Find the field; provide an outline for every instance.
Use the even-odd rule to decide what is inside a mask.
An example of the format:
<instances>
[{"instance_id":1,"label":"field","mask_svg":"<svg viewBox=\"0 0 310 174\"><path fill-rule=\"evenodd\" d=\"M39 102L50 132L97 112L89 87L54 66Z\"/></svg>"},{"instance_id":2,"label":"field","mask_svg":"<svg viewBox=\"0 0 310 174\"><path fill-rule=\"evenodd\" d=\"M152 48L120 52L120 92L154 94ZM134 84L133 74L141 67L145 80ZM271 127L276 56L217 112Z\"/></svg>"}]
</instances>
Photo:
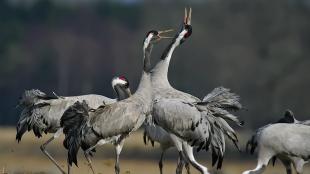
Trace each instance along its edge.
<instances>
[{"instance_id":1,"label":"field","mask_svg":"<svg viewBox=\"0 0 310 174\"><path fill-rule=\"evenodd\" d=\"M33 133L26 133L19 145L15 140L15 128L0 128L0 135L1 139L0 144L0 173L33 174L37 173L44 174L57 174L59 173L57 169L41 152L39 147L50 135L44 136L44 138L38 139L34 138ZM156 144L154 148L151 145L145 146L142 139L142 132L133 133L126 142L122 152L120 161L121 165L121 173L128 174L158 174L158 159L160 154L160 150ZM210 171L215 171L211 173L224 174L239 174L243 171L255 167L255 157L244 153L236 153L234 149L229 148L227 156L225 160L221 171L216 171L210 167L210 154L205 152L197 154L197 160L208 166ZM93 159L93 163L97 173L111 174L114 173L114 151L112 145L106 145L98 149ZM66 152L62 145L63 136L48 146L47 149L62 165L66 169ZM164 164L164 173L174 173L176 164L176 151L171 149L167 152ZM72 169L72 173L91 173L83 157L82 152L79 155L79 165L78 169L75 165ZM281 174L286 173L281 163L279 161L274 168L270 164L267 169L266 174ZM307 165L303 174L310 174L310 169ZM199 174L195 169L191 167L191 173L194 174ZM242 134L241 137L248 137L248 134ZM244 141L242 141L240 146L244 147Z\"/></svg>"}]
</instances>

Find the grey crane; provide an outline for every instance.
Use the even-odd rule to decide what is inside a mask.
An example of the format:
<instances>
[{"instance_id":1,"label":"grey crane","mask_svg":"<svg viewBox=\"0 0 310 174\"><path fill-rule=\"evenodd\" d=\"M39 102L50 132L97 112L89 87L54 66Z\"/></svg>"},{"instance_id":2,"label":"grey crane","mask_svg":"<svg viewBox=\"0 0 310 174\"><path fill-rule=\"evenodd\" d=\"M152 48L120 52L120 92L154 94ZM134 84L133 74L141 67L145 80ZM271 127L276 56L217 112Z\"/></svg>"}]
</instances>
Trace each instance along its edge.
<instances>
[{"instance_id":1,"label":"grey crane","mask_svg":"<svg viewBox=\"0 0 310 174\"><path fill-rule=\"evenodd\" d=\"M263 173L270 159L263 159L268 157L268 155L264 155L272 148L276 148L273 150L271 150L273 154L272 159L274 165L277 158L282 162L286 169L287 174L292 174L292 170L291 165L292 163L297 173L302 173L303 169L303 165L310 160L299 156L289 153L290 150L294 150L294 148L290 149L286 149L282 152L284 146L282 141L275 141L279 135L277 133L273 133L273 131L269 131L268 134L274 134L274 139L266 138L262 136L270 136L262 132L268 131L268 127L272 126L273 124L286 123L294 124L299 125L303 125L310 126L310 120L303 121L299 121L295 119L294 113L290 110L285 110L284 117L279 120L275 123L269 124L258 129L255 133L247 143L246 148L248 152L250 147L250 154L254 154L256 148L258 147L258 163L256 169L243 172L246 174L256 174ZM273 140L274 144L278 143L278 145L274 145L269 147L267 146L271 143L267 142ZM300 142L289 142L298 146ZM280 137L283 141L287 141L284 137ZM301 136L292 134L289 136ZM281 126L285 128L286 124ZM304 138L310 138L309 136ZM278 129L281 130L283 129Z\"/></svg>"},{"instance_id":2,"label":"grey crane","mask_svg":"<svg viewBox=\"0 0 310 174\"><path fill-rule=\"evenodd\" d=\"M233 141L236 146L238 140L235 132L224 119L235 121L238 125L244 124L238 120L238 118L228 111L237 110L243 108L239 102L239 96L230 92L230 90L222 87L216 88L201 100L187 93L182 92L172 87L169 82L167 77L170 60L174 49L185 41L192 34L191 19L191 8L188 14L185 8L185 13L184 22L181 30L175 37L164 52L161 59L152 70L152 84L154 95L153 109L152 116L154 117L155 123L168 132L175 145L178 150L181 157L183 156L199 171L204 174L208 174L207 168L197 162L194 157L193 152L193 147L198 147L197 151L204 149L208 150L211 146L212 153L213 165L217 163L217 167L221 168L225 150L225 144L224 133Z\"/></svg>"},{"instance_id":3,"label":"grey crane","mask_svg":"<svg viewBox=\"0 0 310 174\"><path fill-rule=\"evenodd\" d=\"M81 103L77 102L75 107L79 110L73 120L70 114L64 114L61 119L61 123L63 126L66 137L64 141L64 145L68 150L68 161L71 166L73 162L77 166L77 153L80 147L85 151L83 152L91 165L90 156L92 151L98 146L108 143L117 144L116 154L115 173L120 174L119 160L119 156L121 152L125 138L132 132L138 129L142 124L151 111L152 97L151 79L150 72L151 67L150 60L150 53L154 43L167 37L159 35L168 31L159 31L151 30L146 36L143 47L143 71L137 91L133 95L126 99L115 103L103 105L92 112L88 112L88 108L85 102Z\"/></svg>"},{"instance_id":4,"label":"grey crane","mask_svg":"<svg viewBox=\"0 0 310 174\"><path fill-rule=\"evenodd\" d=\"M27 90L23 93L21 99L20 97L19 105L22 109L19 120L17 124L17 129L16 140L20 142L24 133L28 131L32 130L35 136L39 138L41 137L43 132L46 134L49 133L55 134L43 144L40 147L41 151L53 162L62 173L66 173L60 166L54 158L50 155L46 149L46 146L61 135L63 130L60 124L60 119L65 110L71 106L74 102L79 101L86 100L90 106L94 107L98 107L104 103L112 103L122 99L127 98L130 94L129 84L127 79L124 77L119 78L114 78L112 81L112 86L117 95L117 99L112 99L104 96L93 94L77 96L61 97L54 94L53 96L49 96L43 92L37 89Z\"/></svg>"}]
</instances>

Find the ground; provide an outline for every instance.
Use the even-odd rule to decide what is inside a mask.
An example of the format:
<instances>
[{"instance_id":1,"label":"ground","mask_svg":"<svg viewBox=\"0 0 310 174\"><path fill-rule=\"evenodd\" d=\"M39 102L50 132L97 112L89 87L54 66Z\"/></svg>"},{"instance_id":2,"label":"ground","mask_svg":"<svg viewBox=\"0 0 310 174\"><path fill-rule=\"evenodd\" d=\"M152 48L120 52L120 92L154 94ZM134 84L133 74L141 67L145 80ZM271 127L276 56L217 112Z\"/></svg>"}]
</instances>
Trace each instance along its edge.
<instances>
[{"instance_id":1,"label":"ground","mask_svg":"<svg viewBox=\"0 0 310 174\"><path fill-rule=\"evenodd\" d=\"M1 139L0 146L0 173L12 173L17 174L21 173L26 174L30 173L51 174L57 174L59 173L57 169L40 151L40 145L52 135L44 135L44 137L40 139L34 138L32 133L26 133L19 145L15 140L15 128L0 128L0 134ZM158 165L158 159L160 154L160 150L157 145L153 148L151 145L145 146L142 139L142 132L133 133L126 142L121 157L121 173L124 174L130 173L131 174L159 174ZM207 165L210 171L215 171L211 173L224 174L239 174L243 171L255 167L255 157L244 153L240 154L233 153L229 150L221 171L214 170L210 165L210 154L205 152L197 154L197 158L202 164ZM114 151L112 145L107 145L98 149L96 154L93 159L93 163L97 173L111 174L114 173ZM46 149L60 162L64 169L66 168L66 152L62 145L63 136L56 141L51 143ZM174 173L176 165L176 151L172 150L168 151L164 165L164 174ZM83 157L82 152L79 155L79 167L74 166L72 169L72 173L91 173ZM264 174L282 174L286 172L279 161L274 168L270 164ZM310 168L308 164L304 170L304 174L310 174ZM198 174L197 170L191 167L191 174ZM244 147L244 141L241 142L241 147ZM231 151L235 151L233 148Z\"/></svg>"}]
</instances>

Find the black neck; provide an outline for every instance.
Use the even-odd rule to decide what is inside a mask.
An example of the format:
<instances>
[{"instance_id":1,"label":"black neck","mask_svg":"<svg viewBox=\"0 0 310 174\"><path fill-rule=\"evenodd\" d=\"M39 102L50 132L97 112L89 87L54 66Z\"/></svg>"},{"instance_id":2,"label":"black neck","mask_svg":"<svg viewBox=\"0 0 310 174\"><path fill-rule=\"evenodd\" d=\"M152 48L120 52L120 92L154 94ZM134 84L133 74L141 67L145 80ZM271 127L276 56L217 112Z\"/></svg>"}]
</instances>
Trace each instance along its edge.
<instances>
[{"instance_id":1,"label":"black neck","mask_svg":"<svg viewBox=\"0 0 310 174\"><path fill-rule=\"evenodd\" d=\"M148 46L144 51L144 68L143 68L145 72L149 73L151 70L151 65L150 56L152 51L153 45L154 44L149 44Z\"/></svg>"}]
</instances>

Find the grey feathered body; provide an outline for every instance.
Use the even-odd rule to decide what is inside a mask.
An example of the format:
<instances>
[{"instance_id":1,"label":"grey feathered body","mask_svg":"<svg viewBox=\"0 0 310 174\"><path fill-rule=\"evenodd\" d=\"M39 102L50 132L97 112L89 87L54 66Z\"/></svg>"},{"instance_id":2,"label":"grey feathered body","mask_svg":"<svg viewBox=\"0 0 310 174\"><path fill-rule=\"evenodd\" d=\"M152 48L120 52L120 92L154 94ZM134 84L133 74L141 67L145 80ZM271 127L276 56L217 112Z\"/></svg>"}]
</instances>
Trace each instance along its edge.
<instances>
[{"instance_id":1,"label":"grey feathered body","mask_svg":"<svg viewBox=\"0 0 310 174\"><path fill-rule=\"evenodd\" d=\"M65 110L77 101L81 101L84 100L88 102L90 107L95 108L105 103L112 103L116 101L116 99L111 99L107 97L93 94L77 96L63 97L55 96L51 99L47 99L46 94L38 90L29 90L24 93L39 93L45 97L35 96L36 100L27 100L28 103L21 104L23 108L17 126L17 138L19 142L23 134L26 130L33 130L37 137L42 137L42 132L49 133L55 133L60 127L60 119Z\"/></svg>"},{"instance_id":2,"label":"grey feathered body","mask_svg":"<svg viewBox=\"0 0 310 174\"><path fill-rule=\"evenodd\" d=\"M229 89L220 87L215 89L209 94L202 101L198 98L187 93L177 90L171 86L168 80L168 70L173 48L167 54L166 58L162 59L152 70L152 84L154 96L153 111L152 113L155 121L158 125L168 132L176 135L193 146L197 146L199 150L203 148L207 150L211 144L213 154L217 154L213 157L215 162L220 157L218 165L218 169L221 167L221 163L225 150L225 144L224 133L236 144L238 140L234 131L223 118L231 120L239 123L239 120L228 111L233 110L238 110L242 108L241 104L239 102L239 97L233 93L230 93Z\"/></svg>"},{"instance_id":3,"label":"grey feathered body","mask_svg":"<svg viewBox=\"0 0 310 174\"><path fill-rule=\"evenodd\" d=\"M152 75L152 83L154 94L154 102L153 113L157 123L161 126L168 131L173 133L189 141L193 141L194 139L198 138L202 141L206 141L205 139L209 137L210 130L211 128L210 123L214 123L214 119L216 119L217 123L221 124L222 128L226 129L233 131L226 122L225 120L215 117L212 109L219 107L215 105L210 107L197 106L196 104L202 101L198 98L187 93L177 90L172 87L167 79L168 65L166 60L162 60L154 69ZM231 101L225 101L232 105L241 106L238 101L238 97L233 94L232 95L236 100L229 103ZM227 90L224 88L216 88L222 91L222 89ZM223 101L227 100L224 97L222 100ZM200 107L205 108L202 111ZM207 97L206 100L210 100ZM209 102L212 104L212 101Z\"/></svg>"},{"instance_id":4,"label":"grey feathered body","mask_svg":"<svg viewBox=\"0 0 310 174\"><path fill-rule=\"evenodd\" d=\"M306 161L310 159L310 126L299 124L277 123L279 124L273 124L266 127L262 129L258 137L258 150L263 152L265 148L271 149L276 154L282 154L291 156L296 157L300 157Z\"/></svg>"},{"instance_id":5,"label":"grey feathered body","mask_svg":"<svg viewBox=\"0 0 310 174\"><path fill-rule=\"evenodd\" d=\"M84 137L84 142L90 145L94 145L98 140L102 139L111 138L114 136L126 136L130 134L130 132L137 130L140 127L151 110L152 96L150 81L150 75L145 73L143 74L140 84L136 93L129 98L118 102L103 106L102 108L98 108L95 112L89 114L89 120L87 124L95 134L96 138L92 138Z\"/></svg>"}]
</instances>

